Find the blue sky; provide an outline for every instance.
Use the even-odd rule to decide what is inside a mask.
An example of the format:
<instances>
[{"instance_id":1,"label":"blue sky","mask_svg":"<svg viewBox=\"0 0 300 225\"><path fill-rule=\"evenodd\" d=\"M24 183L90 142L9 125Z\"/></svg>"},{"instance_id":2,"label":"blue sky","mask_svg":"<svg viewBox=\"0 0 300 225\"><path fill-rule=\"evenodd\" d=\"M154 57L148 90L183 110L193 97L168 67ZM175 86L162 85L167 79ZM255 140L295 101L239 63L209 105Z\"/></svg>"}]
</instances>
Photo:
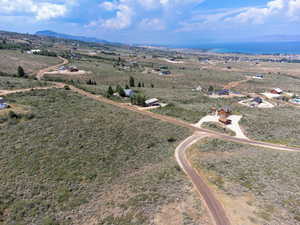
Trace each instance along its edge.
<instances>
[{"instance_id":1,"label":"blue sky","mask_svg":"<svg viewBox=\"0 0 300 225\"><path fill-rule=\"evenodd\" d=\"M300 35L299 27L300 23L300 0L183 0L0 0L0 30L34 33L35 31L49 29L57 32L96 37L107 40L130 43L153 44L194 45L201 42L219 42L252 41L255 37L271 35Z\"/></svg>"}]
</instances>

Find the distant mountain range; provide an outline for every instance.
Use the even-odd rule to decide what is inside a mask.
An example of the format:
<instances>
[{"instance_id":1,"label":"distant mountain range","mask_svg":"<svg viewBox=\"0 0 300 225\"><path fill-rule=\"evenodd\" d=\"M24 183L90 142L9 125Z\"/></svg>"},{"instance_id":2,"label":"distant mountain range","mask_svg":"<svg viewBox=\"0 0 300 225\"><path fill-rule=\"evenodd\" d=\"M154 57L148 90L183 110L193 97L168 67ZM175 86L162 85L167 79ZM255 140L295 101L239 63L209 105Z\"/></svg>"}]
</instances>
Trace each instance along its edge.
<instances>
[{"instance_id":1,"label":"distant mountain range","mask_svg":"<svg viewBox=\"0 0 300 225\"><path fill-rule=\"evenodd\" d=\"M107 44L112 43L105 40L102 40L97 38L81 36L75 36L66 34L58 33L57 33L53 31L47 30L43 30L45 31L39 31L35 33L36 35L41 36L45 36L59 38L74 40L86 42L91 42Z\"/></svg>"}]
</instances>

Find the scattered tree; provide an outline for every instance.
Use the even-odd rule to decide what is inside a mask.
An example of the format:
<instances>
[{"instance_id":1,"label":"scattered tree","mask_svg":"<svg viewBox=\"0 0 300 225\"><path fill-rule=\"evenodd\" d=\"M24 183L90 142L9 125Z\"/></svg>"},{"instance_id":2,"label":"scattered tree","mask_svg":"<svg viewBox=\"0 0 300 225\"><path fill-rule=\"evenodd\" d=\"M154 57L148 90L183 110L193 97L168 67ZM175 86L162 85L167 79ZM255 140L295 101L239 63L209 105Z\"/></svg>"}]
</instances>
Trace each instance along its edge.
<instances>
[{"instance_id":1,"label":"scattered tree","mask_svg":"<svg viewBox=\"0 0 300 225\"><path fill-rule=\"evenodd\" d=\"M210 93L212 93L214 91L214 87L213 86L209 86L208 91Z\"/></svg>"},{"instance_id":2,"label":"scattered tree","mask_svg":"<svg viewBox=\"0 0 300 225\"><path fill-rule=\"evenodd\" d=\"M131 76L129 80L129 83L130 87L135 87L135 81L133 77Z\"/></svg>"},{"instance_id":3,"label":"scattered tree","mask_svg":"<svg viewBox=\"0 0 300 225\"><path fill-rule=\"evenodd\" d=\"M139 89L140 88L142 87L142 86L140 82L138 84Z\"/></svg>"},{"instance_id":4,"label":"scattered tree","mask_svg":"<svg viewBox=\"0 0 300 225\"><path fill-rule=\"evenodd\" d=\"M154 84L151 84L151 88L154 88Z\"/></svg>"},{"instance_id":5,"label":"scattered tree","mask_svg":"<svg viewBox=\"0 0 300 225\"><path fill-rule=\"evenodd\" d=\"M129 84L126 84L125 89L130 89L128 85Z\"/></svg>"},{"instance_id":6,"label":"scattered tree","mask_svg":"<svg viewBox=\"0 0 300 225\"><path fill-rule=\"evenodd\" d=\"M119 85L117 85L116 90L121 97L126 97L126 95L124 89Z\"/></svg>"},{"instance_id":7,"label":"scattered tree","mask_svg":"<svg viewBox=\"0 0 300 225\"><path fill-rule=\"evenodd\" d=\"M96 81L94 80L89 79L86 83L88 85L97 85Z\"/></svg>"},{"instance_id":8,"label":"scattered tree","mask_svg":"<svg viewBox=\"0 0 300 225\"><path fill-rule=\"evenodd\" d=\"M18 68L17 72L19 77L24 77L25 75L24 69L20 66L18 66Z\"/></svg>"},{"instance_id":9,"label":"scattered tree","mask_svg":"<svg viewBox=\"0 0 300 225\"><path fill-rule=\"evenodd\" d=\"M144 106L142 107L146 106L145 101L146 101L146 97L144 95L140 94L134 94L131 98L131 102L133 105Z\"/></svg>"},{"instance_id":10,"label":"scattered tree","mask_svg":"<svg viewBox=\"0 0 300 225\"><path fill-rule=\"evenodd\" d=\"M109 86L106 94L107 94L107 97L111 97L114 93L114 92L111 86Z\"/></svg>"}]
</instances>

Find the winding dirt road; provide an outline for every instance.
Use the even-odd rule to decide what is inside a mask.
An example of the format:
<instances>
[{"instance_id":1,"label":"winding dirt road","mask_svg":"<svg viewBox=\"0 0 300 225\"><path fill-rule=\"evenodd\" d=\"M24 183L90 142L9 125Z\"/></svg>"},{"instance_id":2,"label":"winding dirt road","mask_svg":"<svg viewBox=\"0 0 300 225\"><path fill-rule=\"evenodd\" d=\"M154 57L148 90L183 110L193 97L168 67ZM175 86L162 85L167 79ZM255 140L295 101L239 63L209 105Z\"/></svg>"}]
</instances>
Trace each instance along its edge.
<instances>
[{"instance_id":1,"label":"winding dirt road","mask_svg":"<svg viewBox=\"0 0 300 225\"><path fill-rule=\"evenodd\" d=\"M201 139L210 136L210 135L201 132L197 132L185 140L177 147L175 152L175 156L179 165L180 165L182 169L190 178L196 189L203 198L210 213L215 222L216 225L229 225L231 224L225 212L224 208L220 202L215 198L214 194L204 180L191 165L188 160L186 156L186 150Z\"/></svg>"},{"instance_id":2,"label":"winding dirt road","mask_svg":"<svg viewBox=\"0 0 300 225\"><path fill-rule=\"evenodd\" d=\"M46 72L49 72L51 70L55 70L62 66L67 64L69 63L68 59L66 59L62 57L58 56L59 59L63 60L63 62L57 65L52 66L42 69L38 71L36 76L38 80L41 80Z\"/></svg>"}]
</instances>

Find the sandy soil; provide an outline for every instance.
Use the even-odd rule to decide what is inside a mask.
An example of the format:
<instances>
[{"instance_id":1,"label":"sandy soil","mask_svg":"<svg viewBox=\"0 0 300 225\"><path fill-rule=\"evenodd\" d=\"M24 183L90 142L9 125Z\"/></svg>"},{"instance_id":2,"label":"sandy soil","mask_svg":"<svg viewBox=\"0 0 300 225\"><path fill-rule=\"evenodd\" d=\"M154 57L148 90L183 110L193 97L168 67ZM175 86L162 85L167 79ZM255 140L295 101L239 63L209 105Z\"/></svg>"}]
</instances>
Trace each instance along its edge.
<instances>
[{"instance_id":1,"label":"sandy soil","mask_svg":"<svg viewBox=\"0 0 300 225\"><path fill-rule=\"evenodd\" d=\"M271 103L267 101L264 101L260 104L258 104L254 107L261 108L274 108L275 106ZM251 107L251 104L253 99L246 99L248 100L243 100L239 102L238 103L245 106L250 107Z\"/></svg>"},{"instance_id":2,"label":"sandy soil","mask_svg":"<svg viewBox=\"0 0 300 225\"><path fill-rule=\"evenodd\" d=\"M221 124L223 125L227 128L235 132L235 137L244 139L248 139L244 134L242 130L239 125L239 121L241 120L242 116L235 115L231 115L228 119L232 120L232 124L228 125ZM202 124L208 122L214 122L222 124L219 121L219 117L216 113L215 115L208 115L202 118L199 122L195 124L195 126L201 128Z\"/></svg>"},{"instance_id":3,"label":"sandy soil","mask_svg":"<svg viewBox=\"0 0 300 225\"><path fill-rule=\"evenodd\" d=\"M241 94L234 94L232 93L228 95L216 95L218 94L207 95L208 97L217 99L218 98L230 98L241 97L245 97L245 95Z\"/></svg>"},{"instance_id":4,"label":"sandy soil","mask_svg":"<svg viewBox=\"0 0 300 225\"><path fill-rule=\"evenodd\" d=\"M90 73L83 70L80 70L76 72L71 72L68 70L61 70L63 71L58 70L57 71L53 71L44 73L44 75L52 75L56 74L65 75L84 75Z\"/></svg>"},{"instance_id":5,"label":"sandy soil","mask_svg":"<svg viewBox=\"0 0 300 225\"><path fill-rule=\"evenodd\" d=\"M182 64L186 62L182 61L174 61L164 58L165 59L161 59L169 63L178 64Z\"/></svg>"}]
</instances>

